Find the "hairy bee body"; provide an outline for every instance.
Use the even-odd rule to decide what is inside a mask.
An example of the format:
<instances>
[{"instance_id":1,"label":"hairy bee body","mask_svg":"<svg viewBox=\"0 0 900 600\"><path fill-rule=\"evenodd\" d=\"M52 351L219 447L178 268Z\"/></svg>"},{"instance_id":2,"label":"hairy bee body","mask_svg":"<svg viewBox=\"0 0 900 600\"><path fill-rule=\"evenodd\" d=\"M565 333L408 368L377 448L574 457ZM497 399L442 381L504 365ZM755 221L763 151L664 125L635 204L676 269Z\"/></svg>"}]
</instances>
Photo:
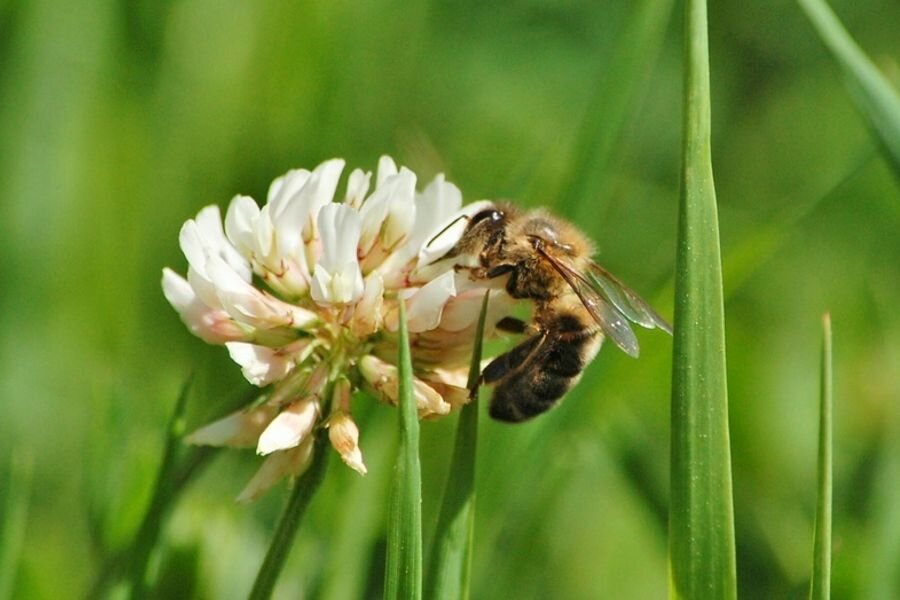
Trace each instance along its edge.
<instances>
[{"instance_id":1,"label":"hairy bee body","mask_svg":"<svg viewBox=\"0 0 900 600\"><path fill-rule=\"evenodd\" d=\"M456 246L444 257L454 259L456 268L468 270L472 279L497 282L513 298L531 301L535 307L531 324L507 318L496 324L498 328L528 336L518 346L494 359L482 372L482 382L495 386L489 411L492 418L509 422L521 422L549 410L578 382L584 369L596 355L606 334L629 354L637 355L637 342L626 322L626 318L648 327L659 327L671 333L671 328L634 293L592 261L593 245L575 226L542 210L523 213L510 204L499 204L473 215Z\"/></svg>"}]
</instances>

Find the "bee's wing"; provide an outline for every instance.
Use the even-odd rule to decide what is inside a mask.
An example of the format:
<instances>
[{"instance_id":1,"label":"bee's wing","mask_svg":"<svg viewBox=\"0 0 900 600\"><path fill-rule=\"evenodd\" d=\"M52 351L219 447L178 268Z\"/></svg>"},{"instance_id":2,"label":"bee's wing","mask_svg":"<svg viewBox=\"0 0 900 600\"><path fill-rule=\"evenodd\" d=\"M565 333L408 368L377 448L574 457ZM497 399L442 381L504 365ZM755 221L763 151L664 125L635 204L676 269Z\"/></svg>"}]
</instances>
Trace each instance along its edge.
<instances>
[{"instance_id":1,"label":"bee's wing","mask_svg":"<svg viewBox=\"0 0 900 600\"><path fill-rule=\"evenodd\" d=\"M563 260L542 249L538 249L541 255L547 259L573 290L604 333L608 337L621 349L632 357L637 357L639 353L639 345L635 335L628 324L627 317L605 298L600 286L590 281L576 269Z\"/></svg>"},{"instance_id":2,"label":"bee's wing","mask_svg":"<svg viewBox=\"0 0 900 600\"><path fill-rule=\"evenodd\" d=\"M646 328L659 328L671 335L673 331L671 325L664 319L645 301L639 295L602 267L592 262L588 276L614 306L630 320Z\"/></svg>"}]
</instances>

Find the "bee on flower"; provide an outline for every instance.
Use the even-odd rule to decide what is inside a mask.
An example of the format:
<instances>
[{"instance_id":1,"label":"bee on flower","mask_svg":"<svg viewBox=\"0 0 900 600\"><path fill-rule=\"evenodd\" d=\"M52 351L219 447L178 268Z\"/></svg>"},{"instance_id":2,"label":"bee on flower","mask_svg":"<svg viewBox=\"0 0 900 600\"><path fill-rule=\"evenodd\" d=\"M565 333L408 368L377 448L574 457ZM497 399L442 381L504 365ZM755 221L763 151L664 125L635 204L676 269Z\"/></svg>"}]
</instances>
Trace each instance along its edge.
<instances>
[{"instance_id":1,"label":"bee on flower","mask_svg":"<svg viewBox=\"0 0 900 600\"><path fill-rule=\"evenodd\" d=\"M328 160L311 171L296 169L273 181L262 208L251 197L236 195L222 220L218 206L208 206L183 225L178 240L189 265L186 278L166 267L162 280L164 294L191 332L210 344L223 344L250 384L267 389L256 403L189 434L188 443L253 448L266 459L238 498L252 501L285 476L299 475L311 461L315 428L327 426L330 443L349 467L364 475L366 469L349 400L355 388L365 389L382 400L396 404L398 391L398 301L405 302L414 370L414 392L420 418L438 417L467 402L466 375L486 283L472 278L440 260L459 241L469 218L491 203L478 202L463 206L459 189L439 175L419 192L415 173L382 156L375 176L356 168L348 176L342 201L334 201L345 161ZM510 309L512 300L501 293L492 296L485 335L492 335L493 327Z\"/></svg>"}]
</instances>

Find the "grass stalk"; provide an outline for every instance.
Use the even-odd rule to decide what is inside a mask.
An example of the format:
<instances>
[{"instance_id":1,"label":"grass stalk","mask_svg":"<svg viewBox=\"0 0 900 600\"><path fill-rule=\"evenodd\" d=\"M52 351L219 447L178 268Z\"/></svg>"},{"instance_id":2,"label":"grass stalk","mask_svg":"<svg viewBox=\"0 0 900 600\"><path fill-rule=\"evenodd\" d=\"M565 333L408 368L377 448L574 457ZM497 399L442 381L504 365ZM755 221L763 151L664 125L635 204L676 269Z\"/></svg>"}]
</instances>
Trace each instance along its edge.
<instances>
[{"instance_id":1,"label":"grass stalk","mask_svg":"<svg viewBox=\"0 0 900 600\"><path fill-rule=\"evenodd\" d=\"M413 390L412 369L405 306L402 298L399 302L399 355L398 359L399 377L398 406L399 444L389 508L387 558L384 592L385 599L418 599L422 597L422 556L421 469L419 455L419 423Z\"/></svg>"},{"instance_id":2,"label":"grass stalk","mask_svg":"<svg viewBox=\"0 0 900 600\"><path fill-rule=\"evenodd\" d=\"M670 592L672 598L713 599L736 598L736 574L727 397L723 289L716 200L711 159L709 68L706 0L686 0L683 165L677 248L675 294L675 319L671 421Z\"/></svg>"},{"instance_id":3,"label":"grass stalk","mask_svg":"<svg viewBox=\"0 0 900 600\"><path fill-rule=\"evenodd\" d=\"M810 600L828 600L830 596L832 525L832 429L833 418L832 361L832 340L830 314L823 316L823 344L821 362L820 403L820 414L818 448L818 492L813 551L813 558L810 594Z\"/></svg>"},{"instance_id":4,"label":"grass stalk","mask_svg":"<svg viewBox=\"0 0 900 600\"><path fill-rule=\"evenodd\" d=\"M468 378L468 387L472 392L472 398L461 410L458 423L454 451L445 489L433 547L428 580L428 598L446 600L469 599L476 494L475 477L478 425L478 392L484 328L490 292L485 294L479 317Z\"/></svg>"}]
</instances>

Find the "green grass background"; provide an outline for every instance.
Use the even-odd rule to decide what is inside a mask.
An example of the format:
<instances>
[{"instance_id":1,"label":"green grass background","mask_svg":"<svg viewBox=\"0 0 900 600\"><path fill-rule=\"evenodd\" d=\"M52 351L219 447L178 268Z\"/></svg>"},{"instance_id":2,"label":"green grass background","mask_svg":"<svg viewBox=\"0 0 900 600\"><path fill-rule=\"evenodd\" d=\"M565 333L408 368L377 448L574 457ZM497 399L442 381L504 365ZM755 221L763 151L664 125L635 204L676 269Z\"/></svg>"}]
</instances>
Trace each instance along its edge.
<instances>
[{"instance_id":1,"label":"green grass background","mask_svg":"<svg viewBox=\"0 0 900 600\"><path fill-rule=\"evenodd\" d=\"M575 217L598 243L600 260L670 317L681 127L681 9L677 3L664 38L629 106L607 167L585 153L585 132L608 117L596 99L619 74L631 2L310 2L1 0L0 9L0 530L0 590L18 598L73 598L85 593L104 557L131 539L150 494L169 412L189 371L198 375L187 413L191 427L202 423L246 388L226 352L190 337L159 291L161 267L186 267L176 242L180 224L209 202L224 205L237 192L263 199L269 181L286 170L342 155L350 165L374 168L379 153L390 153L426 178L444 170L469 199L508 197ZM834 596L896 599L900 590L900 187L851 103L833 63L798 6L788 2L727 2L710 3L713 148L725 270L728 367L739 590L743 598L805 597L814 518L820 314L830 309L834 325ZM670 337L642 331L642 358L637 362L608 346L559 410L517 428L484 421L480 430L473 598L659 598L666 593ZM385 521L396 421L393 410L356 401L369 476L361 478L334 460L302 526L275 596L343 599L381 595L385 548ZM248 593L287 493L283 486L249 507L231 501L259 463L250 451L220 455L171 514L155 564L161 597L240 598ZM900 8L888 0L832 3L851 33L895 85L900 81ZM423 512L428 550L452 447L454 421L422 424Z\"/></svg>"}]
</instances>

